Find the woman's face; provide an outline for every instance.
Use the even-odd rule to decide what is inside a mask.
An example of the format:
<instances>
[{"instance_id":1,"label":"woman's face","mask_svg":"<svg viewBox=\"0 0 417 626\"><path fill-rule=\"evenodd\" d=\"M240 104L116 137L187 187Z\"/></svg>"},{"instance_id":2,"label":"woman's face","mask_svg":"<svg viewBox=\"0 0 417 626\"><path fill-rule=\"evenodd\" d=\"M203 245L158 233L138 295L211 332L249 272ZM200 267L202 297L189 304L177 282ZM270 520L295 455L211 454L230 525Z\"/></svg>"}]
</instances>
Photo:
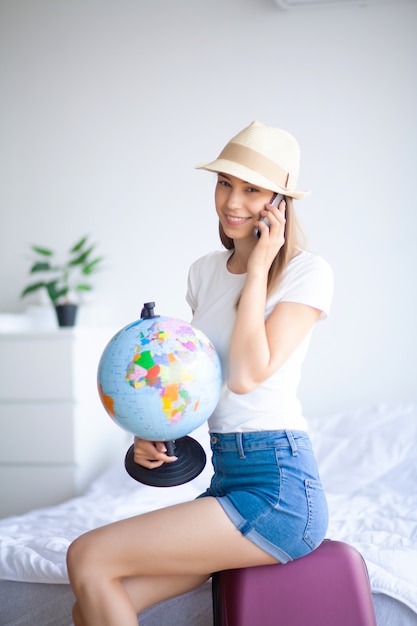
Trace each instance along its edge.
<instances>
[{"instance_id":1,"label":"woman's face","mask_svg":"<svg viewBox=\"0 0 417 626\"><path fill-rule=\"evenodd\" d=\"M272 191L253 185L231 175L219 173L215 191L215 203L218 216L224 231L226 235L234 240L241 239L248 237L253 237L253 230L255 226L255 222L259 221L260 212L265 206L265 204L270 203L274 194Z\"/></svg>"}]
</instances>

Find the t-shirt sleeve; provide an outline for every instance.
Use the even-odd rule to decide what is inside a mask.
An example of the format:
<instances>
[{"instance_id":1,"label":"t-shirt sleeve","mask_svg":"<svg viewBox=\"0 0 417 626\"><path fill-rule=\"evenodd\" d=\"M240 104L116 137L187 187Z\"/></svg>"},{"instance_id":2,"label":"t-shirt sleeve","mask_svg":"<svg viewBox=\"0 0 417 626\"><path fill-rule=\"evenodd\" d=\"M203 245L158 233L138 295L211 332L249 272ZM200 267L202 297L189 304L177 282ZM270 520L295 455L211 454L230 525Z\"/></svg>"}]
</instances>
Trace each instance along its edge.
<instances>
[{"instance_id":1,"label":"t-shirt sleeve","mask_svg":"<svg viewBox=\"0 0 417 626\"><path fill-rule=\"evenodd\" d=\"M308 252L306 255L300 255L300 259L295 258L293 263L288 266L288 271L279 290L279 297L276 299L275 304L279 302L294 302L304 304L315 308L321 311L320 319L324 319L329 315L334 289L334 275L331 267L324 258Z\"/></svg>"},{"instance_id":2,"label":"t-shirt sleeve","mask_svg":"<svg viewBox=\"0 0 417 626\"><path fill-rule=\"evenodd\" d=\"M187 284L186 300L190 307L192 311L195 311L197 307L197 277L198 273L197 262L194 262L189 268Z\"/></svg>"}]
</instances>

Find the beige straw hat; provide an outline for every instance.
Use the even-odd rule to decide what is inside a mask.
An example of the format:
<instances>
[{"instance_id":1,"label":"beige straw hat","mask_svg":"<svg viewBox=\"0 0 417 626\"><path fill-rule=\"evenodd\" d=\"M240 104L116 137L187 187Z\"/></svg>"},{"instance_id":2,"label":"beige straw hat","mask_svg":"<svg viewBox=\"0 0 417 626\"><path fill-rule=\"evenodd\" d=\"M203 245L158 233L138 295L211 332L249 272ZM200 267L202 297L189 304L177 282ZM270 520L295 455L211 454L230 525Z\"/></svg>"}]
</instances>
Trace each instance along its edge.
<instances>
[{"instance_id":1,"label":"beige straw hat","mask_svg":"<svg viewBox=\"0 0 417 626\"><path fill-rule=\"evenodd\" d=\"M247 182L296 199L302 199L311 192L295 190L299 173L300 151L298 143L290 133L280 129L266 126L258 121L254 121L229 141L215 161L198 164L195 169L202 169L214 172L229 174Z\"/></svg>"}]
</instances>

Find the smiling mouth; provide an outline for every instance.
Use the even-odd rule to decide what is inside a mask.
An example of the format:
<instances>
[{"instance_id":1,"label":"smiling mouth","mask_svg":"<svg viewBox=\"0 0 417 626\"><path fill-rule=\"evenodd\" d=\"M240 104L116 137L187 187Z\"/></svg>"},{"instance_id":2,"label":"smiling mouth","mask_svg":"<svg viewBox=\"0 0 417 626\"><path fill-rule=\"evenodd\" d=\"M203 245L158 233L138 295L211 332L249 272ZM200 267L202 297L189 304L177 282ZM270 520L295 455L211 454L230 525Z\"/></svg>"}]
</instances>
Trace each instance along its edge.
<instances>
[{"instance_id":1,"label":"smiling mouth","mask_svg":"<svg viewBox=\"0 0 417 626\"><path fill-rule=\"evenodd\" d=\"M245 223L251 219L252 218L242 217L235 217L228 215L225 216L228 224L233 225L240 225Z\"/></svg>"}]
</instances>

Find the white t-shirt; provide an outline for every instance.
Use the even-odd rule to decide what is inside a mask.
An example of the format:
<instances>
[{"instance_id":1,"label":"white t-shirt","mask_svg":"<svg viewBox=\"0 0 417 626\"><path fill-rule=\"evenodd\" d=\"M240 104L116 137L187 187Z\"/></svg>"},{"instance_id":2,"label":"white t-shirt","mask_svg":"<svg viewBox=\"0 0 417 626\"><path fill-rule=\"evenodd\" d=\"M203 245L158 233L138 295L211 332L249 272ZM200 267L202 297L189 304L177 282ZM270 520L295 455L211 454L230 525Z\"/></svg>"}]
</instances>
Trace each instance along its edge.
<instances>
[{"instance_id":1,"label":"white t-shirt","mask_svg":"<svg viewBox=\"0 0 417 626\"><path fill-rule=\"evenodd\" d=\"M221 251L208 254L194 262L190 268L188 279L187 301L194 312L192 324L206 334L215 346L222 364L223 384L219 403L208 421L210 432L220 433L286 429L306 430L307 426L297 394L302 365L310 342L311 331L278 371L253 390L246 394L236 394L229 390L226 383L227 378L229 346L236 315L236 303L245 282L246 274L233 274L228 271L226 263L232 251ZM268 297L265 314L266 320L277 303L285 301L305 304L320 310L322 319L328 316L333 293L333 273L328 263L321 257L308 251L301 251L287 265L276 290Z\"/></svg>"}]
</instances>

